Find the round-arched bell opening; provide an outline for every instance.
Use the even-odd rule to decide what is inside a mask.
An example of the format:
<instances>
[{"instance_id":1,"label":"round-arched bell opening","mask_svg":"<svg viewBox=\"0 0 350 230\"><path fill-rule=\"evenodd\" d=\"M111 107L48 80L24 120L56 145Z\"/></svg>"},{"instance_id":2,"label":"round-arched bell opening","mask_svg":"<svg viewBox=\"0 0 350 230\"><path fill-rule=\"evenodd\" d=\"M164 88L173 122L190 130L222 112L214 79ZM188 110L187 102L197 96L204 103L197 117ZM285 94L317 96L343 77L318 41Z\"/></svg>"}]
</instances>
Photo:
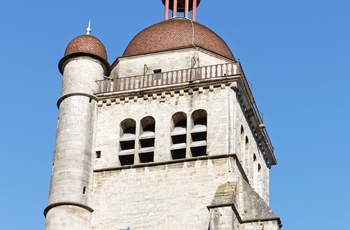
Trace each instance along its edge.
<instances>
[{"instance_id":1,"label":"round-arched bell opening","mask_svg":"<svg viewBox=\"0 0 350 230\"><path fill-rule=\"evenodd\" d=\"M185 12L185 8L186 0L177 0L177 12ZM173 10L174 6L174 0L169 0L169 9L172 10ZM193 2L196 0L189 0L189 11L192 11L193 9ZM197 0L197 7L199 6L200 2L200 0ZM162 2L165 6L165 1L167 0L162 0Z\"/></svg>"}]
</instances>

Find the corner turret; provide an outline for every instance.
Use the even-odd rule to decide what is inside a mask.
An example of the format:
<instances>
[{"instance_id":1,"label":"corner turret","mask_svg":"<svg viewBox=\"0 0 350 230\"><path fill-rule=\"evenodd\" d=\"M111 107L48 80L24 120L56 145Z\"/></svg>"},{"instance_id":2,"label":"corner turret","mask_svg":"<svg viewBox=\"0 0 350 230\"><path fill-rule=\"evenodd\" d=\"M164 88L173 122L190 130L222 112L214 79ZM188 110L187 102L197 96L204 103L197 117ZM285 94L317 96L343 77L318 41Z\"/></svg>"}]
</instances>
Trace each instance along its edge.
<instances>
[{"instance_id":1,"label":"corner turret","mask_svg":"<svg viewBox=\"0 0 350 230\"><path fill-rule=\"evenodd\" d=\"M64 56L59 63L59 69L63 76L61 96L58 102L59 114L54 155L54 161L51 179L50 192L48 205L44 212L46 219L46 230L68 230L73 229L86 230L91 229L90 222L93 209L91 200L92 194L93 167L92 167L95 138L95 133L97 117L97 100L94 94L97 90L96 80L101 80L108 74L109 66L107 59L106 49L100 40L89 34L91 30L89 25L88 30L88 34L79 36L71 41L67 47Z\"/></svg>"}]
</instances>

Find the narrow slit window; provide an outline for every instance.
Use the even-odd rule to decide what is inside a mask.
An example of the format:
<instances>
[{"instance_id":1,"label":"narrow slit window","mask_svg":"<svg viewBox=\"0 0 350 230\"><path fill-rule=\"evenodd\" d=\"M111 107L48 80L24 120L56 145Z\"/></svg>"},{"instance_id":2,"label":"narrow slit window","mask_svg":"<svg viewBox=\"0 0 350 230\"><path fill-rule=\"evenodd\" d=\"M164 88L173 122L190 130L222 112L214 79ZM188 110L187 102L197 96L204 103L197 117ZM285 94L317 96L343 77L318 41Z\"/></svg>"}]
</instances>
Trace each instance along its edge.
<instances>
[{"instance_id":1,"label":"narrow slit window","mask_svg":"<svg viewBox=\"0 0 350 230\"><path fill-rule=\"evenodd\" d=\"M245 141L244 140L244 129L243 125L241 125L240 134L241 138L241 142Z\"/></svg>"},{"instance_id":2,"label":"narrow slit window","mask_svg":"<svg viewBox=\"0 0 350 230\"><path fill-rule=\"evenodd\" d=\"M248 150L249 148L249 139L246 135L245 140L245 149Z\"/></svg>"}]
</instances>

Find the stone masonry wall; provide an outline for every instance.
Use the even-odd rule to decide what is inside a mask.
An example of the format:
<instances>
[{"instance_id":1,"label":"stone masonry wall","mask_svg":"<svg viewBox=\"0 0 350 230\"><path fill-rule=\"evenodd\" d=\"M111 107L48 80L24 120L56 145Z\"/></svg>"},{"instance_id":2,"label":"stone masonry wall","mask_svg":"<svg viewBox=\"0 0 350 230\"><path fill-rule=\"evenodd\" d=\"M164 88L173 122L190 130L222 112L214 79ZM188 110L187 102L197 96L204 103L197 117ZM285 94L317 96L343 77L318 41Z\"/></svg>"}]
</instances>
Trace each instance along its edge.
<instances>
[{"instance_id":1,"label":"stone masonry wall","mask_svg":"<svg viewBox=\"0 0 350 230\"><path fill-rule=\"evenodd\" d=\"M154 230L175 229L207 229L210 221L210 214L207 208L211 203L218 185L229 180L237 180L239 173L232 157L229 164L227 158L202 160L131 169L124 169L95 173L94 194L94 209L92 221L92 229L117 230L124 230L128 227L133 230L154 229Z\"/></svg>"},{"instance_id":2,"label":"stone masonry wall","mask_svg":"<svg viewBox=\"0 0 350 230\"><path fill-rule=\"evenodd\" d=\"M97 151L101 151L101 159L96 159L95 169L109 168L120 166L118 155L120 148L118 140L121 134L120 125L123 120L130 118L136 120L136 137L140 136L140 123L141 119L147 116L152 116L155 120L156 124L155 141L155 152L154 161L158 162L172 160L170 152L171 142L171 119L173 114L177 112L182 112L186 113L188 121L188 137L190 136L189 132L191 128L191 116L192 112L198 109L203 109L208 113L207 136L207 155L231 154L236 153L243 167L250 183L261 196L264 200L268 202L269 198L268 174L269 170L258 147L257 143L252 133L233 90L226 86L225 88L217 87L214 90L204 89L203 92L195 91L192 94L188 92L169 94L162 98L161 95L151 96L146 99L142 97L138 97L134 99L123 100L117 99L109 104L105 103L100 107L98 121L97 144ZM140 147L138 141L135 142L136 164L138 161L137 151ZM191 155L189 147L187 150L187 156ZM241 126L244 130L243 135L241 132ZM190 144L190 139L187 140L188 144ZM245 143L248 138L248 144Z\"/></svg>"},{"instance_id":3,"label":"stone masonry wall","mask_svg":"<svg viewBox=\"0 0 350 230\"><path fill-rule=\"evenodd\" d=\"M258 144L254 137L254 135L245 116L239 101L235 98L236 107L235 112L235 119L236 117L235 126L235 134L236 138L234 140L235 151L238 155L239 160L243 166L246 174L251 185L268 204L269 202L269 169L265 162L262 154L258 147ZM248 140L248 144L246 143Z\"/></svg>"},{"instance_id":4,"label":"stone masonry wall","mask_svg":"<svg viewBox=\"0 0 350 230\"><path fill-rule=\"evenodd\" d=\"M207 112L207 155L213 155L230 154L229 149L229 145L233 137L229 137L229 115L229 108L231 108L227 99L230 94L234 94L234 91L228 88L223 88L217 87L212 92L208 89L204 89L202 93L195 91L191 95L187 92L182 93L177 93L172 96L170 94L163 98L156 96L156 98L150 97L145 100L143 97L133 100L113 102L109 105L104 104L99 109L97 139L96 141L97 151L101 151L101 158L95 160L95 169L100 169L121 166L117 155L120 149L119 140L121 134L120 125L123 120L130 118L136 120L136 137L140 136L140 123L141 119L147 116L152 116L155 120L155 144L154 161L159 162L172 160L170 152L171 142L172 120L172 115L177 112L184 112L187 116L187 121L188 138L190 136L189 131L191 128L191 115L194 110L203 109ZM136 154L140 144L136 141ZM190 139L188 139L188 146L190 143Z\"/></svg>"}]
</instances>

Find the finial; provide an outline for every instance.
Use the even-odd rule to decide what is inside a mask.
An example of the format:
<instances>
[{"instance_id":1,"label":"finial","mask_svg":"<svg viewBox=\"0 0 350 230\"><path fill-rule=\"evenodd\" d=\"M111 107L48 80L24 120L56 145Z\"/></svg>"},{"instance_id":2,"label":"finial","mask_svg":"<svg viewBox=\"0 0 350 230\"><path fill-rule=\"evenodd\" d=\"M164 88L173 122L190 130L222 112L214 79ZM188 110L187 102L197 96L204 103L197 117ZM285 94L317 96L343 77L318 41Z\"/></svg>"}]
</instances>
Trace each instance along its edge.
<instances>
[{"instance_id":1,"label":"finial","mask_svg":"<svg viewBox=\"0 0 350 230\"><path fill-rule=\"evenodd\" d=\"M91 33L91 27L90 29L91 20L89 20L87 29L86 30L86 35L90 35Z\"/></svg>"}]
</instances>

